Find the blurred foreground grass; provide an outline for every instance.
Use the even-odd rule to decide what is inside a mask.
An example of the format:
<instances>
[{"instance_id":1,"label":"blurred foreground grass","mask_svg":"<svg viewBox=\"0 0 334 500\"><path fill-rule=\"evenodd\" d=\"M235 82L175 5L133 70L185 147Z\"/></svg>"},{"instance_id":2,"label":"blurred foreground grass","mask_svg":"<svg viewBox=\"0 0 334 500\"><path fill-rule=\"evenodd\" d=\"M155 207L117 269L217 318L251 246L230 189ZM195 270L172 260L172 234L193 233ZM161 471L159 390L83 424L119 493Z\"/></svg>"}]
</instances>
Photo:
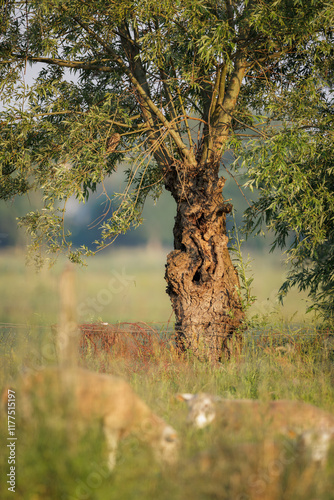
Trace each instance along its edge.
<instances>
[{"instance_id":1,"label":"blurred foreground grass","mask_svg":"<svg viewBox=\"0 0 334 500\"><path fill-rule=\"evenodd\" d=\"M142 321L158 323L166 323L173 317L169 299L165 291L164 268L168 250L148 247L136 248L116 248L91 258L87 261L88 267L76 267L76 276L78 295L78 319L80 323L101 321L112 323L127 321ZM0 252L0 323L14 323L38 325L49 325L57 322L58 306L58 278L67 262L61 258L52 269L45 268L37 274L34 268L25 266L25 255L22 250L11 249ZM251 310L251 314L259 314L273 321L297 322L310 321L310 317L305 318L305 296L296 291L290 292L283 307L277 304L276 294L283 281L285 273L278 256L254 254L250 272L254 275L253 294L258 298Z\"/></svg>"},{"instance_id":2,"label":"blurred foreground grass","mask_svg":"<svg viewBox=\"0 0 334 500\"><path fill-rule=\"evenodd\" d=\"M333 500L334 484L334 450L332 446L328 462L323 468L310 462L307 456L300 455L293 439L269 438L263 435L262 429L255 428L251 435L242 429L234 434L214 427L196 431L186 426L186 407L174 397L176 393L205 391L233 398L257 398L267 400L285 398L302 400L334 412L334 377L333 352L327 349L321 338L312 337L295 339L291 349L280 350L269 340L255 344L252 340L247 341L241 355L215 368L191 358L179 359L171 349L163 351L158 349L150 359L135 363L130 359L110 358L107 371L125 378L139 395L161 416L178 431L181 442L180 458L177 466L169 468L159 466L153 459L149 451L134 437L128 437L119 445L117 466L111 474L105 466L106 450L102 432L96 423L81 432L74 421L54 421L53 415L37 415L32 423L20 420L20 407L17 405L16 436L16 493L8 492L5 478L8 473L7 420L1 417L0 439L2 451L0 462L0 499L5 500L15 497L24 500L224 500ZM8 353L11 373L15 376L20 364L21 354ZM43 350L44 338L31 337L24 356L34 348ZM88 356L81 361L86 366L97 370L96 360ZM8 376L1 365L0 371L1 380L6 381ZM251 426L252 415L248 415Z\"/></svg>"}]
</instances>

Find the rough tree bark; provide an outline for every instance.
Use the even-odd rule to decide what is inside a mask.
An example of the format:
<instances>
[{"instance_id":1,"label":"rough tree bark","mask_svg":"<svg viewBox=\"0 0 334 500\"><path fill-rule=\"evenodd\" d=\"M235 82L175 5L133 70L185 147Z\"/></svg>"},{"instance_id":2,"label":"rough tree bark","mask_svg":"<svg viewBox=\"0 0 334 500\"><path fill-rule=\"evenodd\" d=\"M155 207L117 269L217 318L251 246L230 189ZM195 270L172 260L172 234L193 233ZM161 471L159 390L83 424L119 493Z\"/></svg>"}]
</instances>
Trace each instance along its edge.
<instances>
[{"instance_id":1,"label":"rough tree bark","mask_svg":"<svg viewBox=\"0 0 334 500\"><path fill-rule=\"evenodd\" d=\"M242 338L240 329L244 318L239 290L240 286L237 272L231 260L227 246L228 242L226 231L226 214L232 210L232 205L224 202L222 191L225 181L223 177L219 178L219 169L222 153L231 129L231 124L246 67L242 54L236 58L234 69L228 79L225 64L218 69L214 89L203 89L204 114L205 124L201 143L196 155L196 161L178 163L174 161L165 171L165 187L172 193L177 205L174 230L174 251L168 255L165 276L167 288L176 317L176 340L178 348L182 351L188 350L201 359L208 359L212 362L221 361L223 356L228 357L231 352L231 341L234 335L236 343L240 347Z\"/></svg>"},{"instance_id":2,"label":"rough tree bark","mask_svg":"<svg viewBox=\"0 0 334 500\"><path fill-rule=\"evenodd\" d=\"M238 274L231 261L227 247L228 239L226 232L226 214L231 211L233 205L223 202L222 189L225 181L223 177L219 178L219 163L193 167L182 164L172 166L165 177L165 186L172 194L177 204L177 212L174 229L174 250L167 256L166 273L167 289L176 317L176 342L180 351L190 350L198 359L208 359L212 362L221 361L222 356L229 356L232 336L235 335L237 343L241 342L241 334L238 330L244 317L238 292L239 284Z\"/></svg>"}]
</instances>

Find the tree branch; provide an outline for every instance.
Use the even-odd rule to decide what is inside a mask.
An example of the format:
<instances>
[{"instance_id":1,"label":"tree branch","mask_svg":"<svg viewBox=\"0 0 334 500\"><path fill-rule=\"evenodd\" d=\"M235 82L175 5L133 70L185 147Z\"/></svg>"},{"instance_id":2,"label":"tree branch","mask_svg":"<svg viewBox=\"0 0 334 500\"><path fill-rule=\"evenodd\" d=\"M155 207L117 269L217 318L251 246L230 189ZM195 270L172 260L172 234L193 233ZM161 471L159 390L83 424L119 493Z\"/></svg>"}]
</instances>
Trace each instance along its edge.
<instances>
[{"instance_id":1,"label":"tree branch","mask_svg":"<svg viewBox=\"0 0 334 500\"><path fill-rule=\"evenodd\" d=\"M208 153L208 159L211 159L215 161L219 158L222 153L224 144L228 137L231 125L233 113L235 109L243 78L246 72L247 67L246 60L242 57L238 57L235 62L234 69L229 80L222 104L217 108L211 124L213 141L212 142L212 147Z\"/></svg>"},{"instance_id":2,"label":"tree branch","mask_svg":"<svg viewBox=\"0 0 334 500\"><path fill-rule=\"evenodd\" d=\"M72 19L73 19L89 34L99 43L104 47L107 52L112 58L115 61L128 77L147 107L147 111L153 113L167 130L169 134L173 139L180 152L181 155L191 163L194 163L195 159L192 150L187 148L178 132L174 130L171 124L151 99L147 93L134 75L130 68L126 65L122 58L107 44L88 26L75 16L69 14ZM60 7L67 12L69 12L67 8L63 6Z\"/></svg>"},{"instance_id":3,"label":"tree branch","mask_svg":"<svg viewBox=\"0 0 334 500\"><path fill-rule=\"evenodd\" d=\"M114 68L98 65L76 61L71 61L60 59L53 58L32 56L17 54L13 53L12 56L14 59L14 61L7 61L4 63L9 63L13 62L18 59L29 60L27 61L46 63L44 64L56 65L62 67L67 67L73 69L82 69L95 71L108 72L114 72ZM0 64L4 64L3 60Z\"/></svg>"}]
</instances>

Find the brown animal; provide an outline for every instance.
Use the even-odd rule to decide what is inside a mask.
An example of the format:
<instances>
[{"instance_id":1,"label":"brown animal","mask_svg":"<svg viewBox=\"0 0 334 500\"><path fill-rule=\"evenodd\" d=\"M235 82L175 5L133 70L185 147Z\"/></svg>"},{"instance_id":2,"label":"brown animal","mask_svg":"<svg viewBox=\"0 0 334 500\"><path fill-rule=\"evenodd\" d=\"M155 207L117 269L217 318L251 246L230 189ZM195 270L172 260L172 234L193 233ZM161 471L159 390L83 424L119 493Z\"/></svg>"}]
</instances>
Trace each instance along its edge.
<instances>
[{"instance_id":1,"label":"brown animal","mask_svg":"<svg viewBox=\"0 0 334 500\"><path fill-rule=\"evenodd\" d=\"M132 432L142 441L150 445L157 460L167 463L172 463L177 459L178 440L176 431L151 411L149 407L138 397L124 380L110 375L93 372L81 368L68 369L55 367L43 369L36 373L23 377L16 390L20 414L25 418L31 418L35 411L46 412L51 419L56 419L73 418L78 425L89 425L95 421L101 421L106 439L109 453L108 464L110 469L114 468L118 441ZM68 407L68 413L64 412L64 406Z\"/></svg>"},{"instance_id":2,"label":"brown animal","mask_svg":"<svg viewBox=\"0 0 334 500\"><path fill-rule=\"evenodd\" d=\"M250 426L263 432L270 433L278 433L297 438L303 447L309 449L313 460L317 462L325 462L330 445L334 440L334 416L327 412L313 405L291 400L278 400L266 402L246 399L231 400L225 399L207 393L191 394L178 394L178 398L186 402L189 409L187 421L198 428L202 428L214 422L233 432Z\"/></svg>"}]
</instances>

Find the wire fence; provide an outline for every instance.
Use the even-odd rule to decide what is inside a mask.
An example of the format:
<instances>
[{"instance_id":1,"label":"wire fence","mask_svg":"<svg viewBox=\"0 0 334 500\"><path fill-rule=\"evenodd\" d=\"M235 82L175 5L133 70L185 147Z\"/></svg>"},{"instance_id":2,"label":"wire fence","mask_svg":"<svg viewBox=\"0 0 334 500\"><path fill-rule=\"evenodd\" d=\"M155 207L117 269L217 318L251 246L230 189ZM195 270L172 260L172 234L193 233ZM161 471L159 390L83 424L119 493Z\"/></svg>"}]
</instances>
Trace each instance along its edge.
<instances>
[{"instance_id":1,"label":"wire fence","mask_svg":"<svg viewBox=\"0 0 334 500\"><path fill-rule=\"evenodd\" d=\"M162 324L138 322L136 323L125 322L116 324L80 324L79 360L83 365L88 361L94 362L100 370L105 371L111 359L120 358L134 361L144 364L150 362L160 352L166 352L174 342L175 332L174 325L169 323ZM0 323L0 353L2 364L10 370L11 360L18 358L23 365L38 367L53 363L58 363L56 344L57 332L57 325L49 326L28 326L30 325ZM291 349L300 350L305 344L317 346L330 343L330 350L334 349L333 337L330 331L320 331L315 328L308 328L298 325L294 327L290 326L285 329L279 328L249 329L243 334L245 351L256 350L277 350L277 352L291 352Z\"/></svg>"},{"instance_id":2,"label":"wire fence","mask_svg":"<svg viewBox=\"0 0 334 500\"><path fill-rule=\"evenodd\" d=\"M119 357L143 362L147 362L161 349L165 350L172 343L174 330L172 325L124 322L116 324L79 324L80 336L78 356L80 361L94 360L103 372L111 358ZM3 364L14 358L20 358L24 364L30 365L32 364L36 367L58 362L57 347L57 325L47 326L33 326L17 324L0 324L0 352Z\"/></svg>"},{"instance_id":3,"label":"wire fence","mask_svg":"<svg viewBox=\"0 0 334 500\"><path fill-rule=\"evenodd\" d=\"M93 324L86 324L80 325L81 339L79 348L81 358L84 359L91 357L98 362L100 367L104 368L110 358L120 358L139 362L146 363L152 360L157 351L167 349L172 337L172 330L162 330L146 323L133 323L126 322L115 325Z\"/></svg>"}]
</instances>

